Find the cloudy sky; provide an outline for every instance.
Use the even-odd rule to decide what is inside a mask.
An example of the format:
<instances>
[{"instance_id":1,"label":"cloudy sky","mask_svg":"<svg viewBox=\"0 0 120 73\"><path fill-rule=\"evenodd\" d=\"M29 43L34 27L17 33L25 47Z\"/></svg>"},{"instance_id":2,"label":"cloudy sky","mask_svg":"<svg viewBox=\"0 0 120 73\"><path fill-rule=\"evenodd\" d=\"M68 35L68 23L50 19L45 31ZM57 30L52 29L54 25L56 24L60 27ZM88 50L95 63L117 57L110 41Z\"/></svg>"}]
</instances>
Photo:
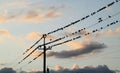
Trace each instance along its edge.
<instances>
[{"instance_id":1,"label":"cloudy sky","mask_svg":"<svg viewBox=\"0 0 120 73\"><path fill-rule=\"evenodd\" d=\"M71 40L70 42L60 45L53 47L52 46L52 50L48 50L47 53L47 67L49 67L53 73L64 73L64 71L69 72L73 72L82 71L87 73L89 69L90 70L101 70L106 69L103 71L106 71L109 73L114 70L115 71L119 73L120 71L120 63L119 65L120 59L119 54L120 48L120 8L120 1L118 0L94 0L90 1L86 0L33 0L0 0L0 73L5 70L7 70L13 72L22 70L25 71L40 71L40 73L43 69L43 59L42 55L37 59L28 65L29 60L30 61L41 53L43 51L38 49L26 59L21 63L17 64L34 49L39 45L43 43L43 39L35 46L23 55L24 52L32 45L44 34L62 28L64 29L56 32L54 32L47 36L46 41L47 42L54 41L55 39L65 37L65 38L61 40L47 45L47 47L50 46L63 42L67 40ZM72 25L71 23L78 20L79 22L76 23ZM82 36L78 39L74 40L76 36ZM77 31L80 30L83 29L81 33ZM71 24L70 26L66 27L64 26Z\"/></svg>"}]
</instances>

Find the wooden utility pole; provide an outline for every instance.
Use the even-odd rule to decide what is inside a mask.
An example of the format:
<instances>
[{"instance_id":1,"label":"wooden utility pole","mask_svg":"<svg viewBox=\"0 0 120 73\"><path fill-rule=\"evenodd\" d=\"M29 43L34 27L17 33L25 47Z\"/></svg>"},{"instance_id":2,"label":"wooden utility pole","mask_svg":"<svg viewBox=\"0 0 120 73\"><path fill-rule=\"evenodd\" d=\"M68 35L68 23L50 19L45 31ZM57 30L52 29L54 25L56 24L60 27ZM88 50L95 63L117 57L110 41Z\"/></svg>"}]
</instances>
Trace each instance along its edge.
<instances>
[{"instance_id":1,"label":"wooden utility pole","mask_svg":"<svg viewBox=\"0 0 120 73\"><path fill-rule=\"evenodd\" d=\"M44 54L44 56L43 59L44 57L43 62L44 62L43 65L43 73L46 73L46 45L45 44L46 34L43 35L44 46L44 50L43 48Z\"/></svg>"}]
</instances>

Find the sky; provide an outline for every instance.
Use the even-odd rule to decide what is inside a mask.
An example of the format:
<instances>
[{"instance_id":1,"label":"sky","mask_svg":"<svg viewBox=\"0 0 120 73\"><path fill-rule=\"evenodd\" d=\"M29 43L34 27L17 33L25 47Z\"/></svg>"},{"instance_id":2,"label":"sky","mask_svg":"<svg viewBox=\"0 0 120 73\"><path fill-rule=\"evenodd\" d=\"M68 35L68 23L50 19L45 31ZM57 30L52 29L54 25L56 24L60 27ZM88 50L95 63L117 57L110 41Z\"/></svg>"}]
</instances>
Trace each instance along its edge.
<instances>
[{"instance_id":1,"label":"sky","mask_svg":"<svg viewBox=\"0 0 120 73\"><path fill-rule=\"evenodd\" d=\"M73 40L67 43L53 47L52 48L52 49L47 51L47 65L51 70L51 72L55 73L59 70L59 73L64 73L64 71L71 72L82 70L82 71L87 73L87 69L93 69L97 70L106 68L109 71L116 71L116 73L120 73L120 63L119 65L120 59L119 54L120 48L120 19L120 9L119 11L120 5L120 1L114 0L94 0L90 1L86 0L0 0L0 73L6 69L10 71L14 69L13 73L16 71L31 71L31 73L34 71L42 71L43 69L43 55L28 65L29 60L30 61L43 51L43 50L38 49L31 55L20 64L18 64L23 58L39 45L44 43L42 39L36 46L35 46L26 53L23 55L24 52L32 45L44 34L46 34L59 28L61 28L77 20L81 20L79 22L64 29L56 32L52 33L46 37L46 42L49 42L58 38L65 36L66 38L62 40L46 45L46 47L71 39L80 35L82 37L76 40ZM78 34L70 35L74 32L79 30L84 28L86 29L81 32L76 33ZM84 36L86 33L91 32L96 29L101 31L97 31L94 33L90 33L90 35ZM82 18L87 16L89 15L90 16L82 20ZM100 11L98 10L102 8L104 8L102 7L107 7ZM112 22L115 22L115 25L111 25L110 25ZM110 7L109 4L113 2L114 2ZM103 30L100 30L102 26ZM107 25L111 26L108 27Z\"/></svg>"}]
</instances>

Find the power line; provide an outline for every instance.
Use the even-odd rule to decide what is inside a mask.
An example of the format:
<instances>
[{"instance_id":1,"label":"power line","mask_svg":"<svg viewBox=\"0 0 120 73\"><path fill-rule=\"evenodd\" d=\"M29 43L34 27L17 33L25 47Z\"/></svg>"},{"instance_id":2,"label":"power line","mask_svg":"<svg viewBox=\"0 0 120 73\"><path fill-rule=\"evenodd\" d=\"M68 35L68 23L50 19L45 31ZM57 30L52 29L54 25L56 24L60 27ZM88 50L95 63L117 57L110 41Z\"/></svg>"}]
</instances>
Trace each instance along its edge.
<instances>
[{"instance_id":1,"label":"power line","mask_svg":"<svg viewBox=\"0 0 120 73\"><path fill-rule=\"evenodd\" d=\"M102 30L105 29L105 28L117 23L120 22L120 21L117 20L108 24L104 27L100 27L100 29L96 29L91 32L92 33L88 32L83 35L86 36L87 36L91 34ZM51 47L53 47L64 44L71 41L81 38L83 36L77 36L77 37L70 39L67 40L63 42L52 45Z\"/></svg>"},{"instance_id":2,"label":"power line","mask_svg":"<svg viewBox=\"0 0 120 73\"><path fill-rule=\"evenodd\" d=\"M71 23L67 25L57 29L47 33L45 34L48 35L52 34L61 30L65 30L64 29L76 24L77 23L86 19L90 17L91 16L95 15L96 13L100 12L105 9L112 6L113 5L118 2L120 1L118 0L116 0L112 2L101 8L96 11L93 12L86 16L85 16L79 20L77 20L73 22L71 22ZM35 46L43 37L42 36L39 40L28 49L23 53L23 55Z\"/></svg>"},{"instance_id":3,"label":"power line","mask_svg":"<svg viewBox=\"0 0 120 73\"><path fill-rule=\"evenodd\" d=\"M45 43L45 46L46 45L59 41L64 39L72 35L78 34L79 33L83 31L87 28L90 28L106 20L116 16L120 14L120 12L118 12L114 14L110 16L110 15L106 18L105 19L101 19L96 23L87 27L74 32L68 35L62 37L49 42ZM24 60L31 55L34 51L38 49L43 49L41 48L44 44L42 44L37 47L30 53L19 62L19 65L22 61L23 63L23 59ZM64 43L70 41L72 40L67 40L69 41L65 41ZM55 44L58 45L63 44L61 43L57 44ZM81 36L76 37L79 38ZM54 45L54 46L55 46L55 45Z\"/></svg>"},{"instance_id":4,"label":"power line","mask_svg":"<svg viewBox=\"0 0 120 73\"><path fill-rule=\"evenodd\" d=\"M75 24L88 18L91 16L95 15L96 13L100 12L109 7L110 7L116 3L120 1L117 0L115 1L114 1L101 8L96 11L95 11L90 14L85 16L79 20L72 22L69 24L63 27L57 29L53 31L47 33L46 35L49 35L58 31L62 30L71 26Z\"/></svg>"},{"instance_id":5,"label":"power line","mask_svg":"<svg viewBox=\"0 0 120 73\"><path fill-rule=\"evenodd\" d=\"M71 41L77 40L78 39L89 35L93 33L98 32L110 26L118 23L119 21L120 23L120 21L116 20L117 21L114 21L110 23L103 27L98 28L100 29L95 29L90 32L85 33L84 36L78 36L71 39L69 39L65 41L55 44L51 46L49 46L50 48L50 49L56 46L57 46L67 43ZM28 64L33 63L31 62L35 60L43 54L43 53L42 51L39 55L32 60L28 62ZM48 50L49 48L45 49ZM77 33L79 32L77 31L76 31Z\"/></svg>"},{"instance_id":6,"label":"power line","mask_svg":"<svg viewBox=\"0 0 120 73\"><path fill-rule=\"evenodd\" d=\"M40 45L37 47L30 53L18 63L20 64L22 62L28 57L37 49L42 47L43 45L44 47L44 53L43 51L44 57L44 73L46 73L46 67L45 69L46 65L45 63L46 63L45 59L46 61L46 50L47 50L45 46L47 45L55 42L61 40L61 38L60 38L50 42L46 43L45 42L45 37L43 37L44 39L44 44L42 45ZM62 30L66 28L79 22L91 16L87 15L87 16L82 18L81 20L77 20L76 22L70 24L65 27L59 28L58 29L48 33L47 35L46 33L46 36L56 32L60 30ZM65 41L55 44L49 47L54 47L60 45L61 45L68 42L81 38L81 36L76 36L78 37L75 37L71 39L69 39ZM90 15L92 16L98 12L102 11L103 10L107 8L107 6L109 7L113 5L115 2L113 2L109 4L108 5L101 8L92 14ZM118 21L114 21L116 22L113 22L107 25L107 26L105 27L109 27L111 25L118 23ZM93 30L92 33L94 33L97 31L101 31L97 29L95 30ZM87 33L85 33L84 36L86 36L90 34L92 34L89 32ZM36 58L32 59L34 60L38 58L38 57L42 55L40 53ZM103 21L100 17L99 21L100 19L99 23ZM104 27L99 28L102 30L104 28L106 28ZM63 38L62 36L63 39L69 36L64 36ZM79 32L75 32L75 34L77 33ZM33 61L28 62L30 63ZM111 18L111 16L108 17ZM34 46L37 44L33 45ZM85 30L84 28L83 30ZM116 0L116 2L117 2L117 1Z\"/></svg>"},{"instance_id":7,"label":"power line","mask_svg":"<svg viewBox=\"0 0 120 73\"><path fill-rule=\"evenodd\" d=\"M23 55L31 49L37 44L40 42L43 37L43 35L39 40L35 42L32 46L23 53Z\"/></svg>"}]
</instances>

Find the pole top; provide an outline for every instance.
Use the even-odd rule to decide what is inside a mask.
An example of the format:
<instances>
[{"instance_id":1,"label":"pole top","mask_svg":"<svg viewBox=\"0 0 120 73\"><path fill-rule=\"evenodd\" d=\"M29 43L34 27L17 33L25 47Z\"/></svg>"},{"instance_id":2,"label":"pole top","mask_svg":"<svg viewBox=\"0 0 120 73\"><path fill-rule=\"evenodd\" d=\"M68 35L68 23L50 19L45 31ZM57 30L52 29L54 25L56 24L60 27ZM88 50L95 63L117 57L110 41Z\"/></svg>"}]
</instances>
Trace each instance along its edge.
<instances>
[{"instance_id":1,"label":"pole top","mask_svg":"<svg viewBox=\"0 0 120 73\"><path fill-rule=\"evenodd\" d=\"M47 35L45 34L43 34L43 38L46 38Z\"/></svg>"}]
</instances>

